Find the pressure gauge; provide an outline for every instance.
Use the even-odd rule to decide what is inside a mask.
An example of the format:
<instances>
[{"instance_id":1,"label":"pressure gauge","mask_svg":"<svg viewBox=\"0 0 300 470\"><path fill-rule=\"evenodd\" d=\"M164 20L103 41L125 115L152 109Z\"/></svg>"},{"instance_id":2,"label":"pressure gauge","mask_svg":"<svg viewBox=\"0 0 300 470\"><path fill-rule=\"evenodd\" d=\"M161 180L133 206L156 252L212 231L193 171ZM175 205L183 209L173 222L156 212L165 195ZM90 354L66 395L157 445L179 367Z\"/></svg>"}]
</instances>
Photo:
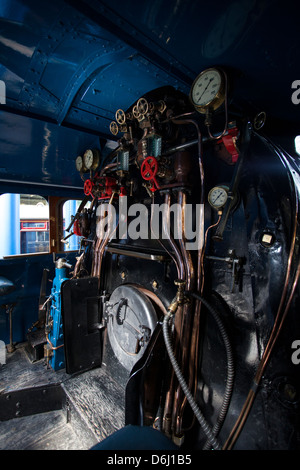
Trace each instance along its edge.
<instances>
[{"instance_id":1,"label":"pressure gauge","mask_svg":"<svg viewBox=\"0 0 300 470\"><path fill-rule=\"evenodd\" d=\"M222 105L225 99L225 83L224 74L219 70L215 68L209 68L200 73L193 83L191 88L190 95L190 99L196 110L204 114L206 113L206 110L214 111Z\"/></svg>"},{"instance_id":2,"label":"pressure gauge","mask_svg":"<svg viewBox=\"0 0 300 470\"><path fill-rule=\"evenodd\" d=\"M87 170L94 170L98 167L99 163L99 153L96 149L90 150L92 149L87 149L89 150L86 150L83 156L83 163Z\"/></svg>"},{"instance_id":3,"label":"pressure gauge","mask_svg":"<svg viewBox=\"0 0 300 470\"><path fill-rule=\"evenodd\" d=\"M228 197L228 188L224 186L217 186L213 188L209 191L208 197L208 201L211 206L212 207L217 210L219 210L226 204Z\"/></svg>"},{"instance_id":4,"label":"pressure gauge","mask_svg":"<svg viewBox=\"0 0 300 470\"><path fill-rule=\"evenodd\" d=\"M75 161L75 165L78 172L79 170L79 172L83 171L83 160L81 156L78 156Z\"/></svg>"}]
</instances>

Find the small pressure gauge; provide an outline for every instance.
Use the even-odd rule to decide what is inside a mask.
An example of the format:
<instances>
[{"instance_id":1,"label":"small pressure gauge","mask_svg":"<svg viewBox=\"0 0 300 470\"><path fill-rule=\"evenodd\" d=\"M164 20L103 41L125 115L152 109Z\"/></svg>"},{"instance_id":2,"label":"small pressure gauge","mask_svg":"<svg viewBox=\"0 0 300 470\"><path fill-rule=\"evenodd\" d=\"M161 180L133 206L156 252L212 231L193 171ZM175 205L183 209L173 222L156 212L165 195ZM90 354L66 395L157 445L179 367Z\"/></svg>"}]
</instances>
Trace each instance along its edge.
<instances>
[{"instance_id":1,"label":"small pressure gauge","mask_svg":"<svg viewBox=\"0 0 300 470\"><path fill-rule=\"evenodd\" d=\"M92 149L87 149L89 150L86 150L83 156L83 163L87 170L94 170L98 167L100 158L99 157L99 153L96 149L90 150Z\"/></svg>"},{"instance_id":2,"label":"small pressure gauge","mask_svg":"<svg viewBox=\"0 0 300 470\"><path fill-rule=\"evenodd\" d=\"M78 156L75 161L75 165L78 172L79 170L79 172L83 171L83 160L81 156Z\"/></svg>"},{"instance_id":3,"label":"small pressure gauge","mask_svg":"<svg viewBox=\"0 0 300 470\"><path fill-rule=\"evenodd\" d=\"M225 80L224 75L222 71L215 68L209 68L200 73L193 82L190 93L190 99L193 105L198 112L205 114L207 110L213 111L220 107L223 103L225 99Z\"/></svg>"},{"instance_id":4,"label":"small pressure gauge","mask_svg":"<svg viewBox=\"0 0 300 470\"><path fill-rule=\"evenodd\" d=\"M219 210L223 208L227 201L228 197L228 188L224 186L217 186L213 188L209 191L208 197L208 201L211 206L212 207L216 210Z\"/></svg>"}]
</instances>

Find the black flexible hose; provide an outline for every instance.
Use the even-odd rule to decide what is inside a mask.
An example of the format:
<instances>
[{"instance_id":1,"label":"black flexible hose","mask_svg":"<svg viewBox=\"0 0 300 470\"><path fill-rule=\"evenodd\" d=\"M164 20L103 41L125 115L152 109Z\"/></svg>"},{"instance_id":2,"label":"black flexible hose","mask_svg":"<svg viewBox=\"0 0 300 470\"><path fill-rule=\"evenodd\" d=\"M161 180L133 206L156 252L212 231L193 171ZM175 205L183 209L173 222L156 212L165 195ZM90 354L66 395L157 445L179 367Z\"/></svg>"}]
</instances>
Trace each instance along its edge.
<instances>
[{"instance_id":1,"label":"black flexible hose","mask_svg":"<svg viewBox=\"0 0 300 470\"><path fill-rule=\"evenodd\" d=\"M221 445L215 437L212 432L212 430L206 420L194 399L189 389L187 384L181 371L178 363L173 352L171 341L169 333L169 322L173 314L169 309L167 313L164 317L163 324L163 332L166 348L172 365L175 373L182 389L200 425L207 437L209 441L211 446L216 450L221 450Z\"/></svg>"},{"instance_id":2,"label":"black flexible hose","mask_svg":"<svg viewBox=\"0 0 300 470\"><path fill-rule=\"evenodd\" d=\"M230 341L225 327L222 320L217 312L206 299L196 293L190 292L186 292L186 295L190 295L197 299L205 306L216 322L223 340L226 351L227 361L227 377L225 390L223 398L223 402L218 416L217 421L214 426L212 431L215 437L217 436L224 422L229 406L232 394L233 389L234 375L235 372L234 367L234 361L232 349ZM205 445L204 449L210 448L209 440Z\"/></svg>"}]
</instances>

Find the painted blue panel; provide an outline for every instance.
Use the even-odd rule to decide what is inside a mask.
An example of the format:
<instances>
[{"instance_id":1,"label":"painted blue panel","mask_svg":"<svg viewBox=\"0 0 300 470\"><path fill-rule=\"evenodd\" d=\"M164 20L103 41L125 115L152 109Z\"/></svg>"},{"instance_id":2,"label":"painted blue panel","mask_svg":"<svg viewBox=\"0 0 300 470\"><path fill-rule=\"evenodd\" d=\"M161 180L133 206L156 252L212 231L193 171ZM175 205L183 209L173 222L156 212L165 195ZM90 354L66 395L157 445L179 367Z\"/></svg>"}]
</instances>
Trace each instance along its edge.
<instances>
[{"instance_id":1,"label":"painted blue panel","mask_svg":"<svg viewBox=\"0 0 300 470\"><path fill-rule=\"evenodd\" d=\"M0 179L4 178L10 180L42 182L52 184L81 187L83 184L75 167L75 157L90 147L99 147L99 142L97 137L53 124L8 113L0 112L0 144L1 148L0 163Z\"/></svg>"},{"instance_id":2,"label":"painted blue panel","mask_svg":"<svg viewBox=\"0 0 300 470\"><path fill-rule=\"evenodd\" d=\"M133 104L144 94L151 90L164 86L170 85L170 82L178 89L184 92L189 93L189 88L179 80L174 80L170 81L169 75L138 54L134 54L133 56L121 62L113 64L109 67L101 71L82 98L82 102L87 103L100 108L109 109L111 113L111 119L115 119L115 111L120 108L125 110ZM124 92L120 94L120 89ZM73 104L77 105L77 101Z\"/></svg>"}]
</instances>

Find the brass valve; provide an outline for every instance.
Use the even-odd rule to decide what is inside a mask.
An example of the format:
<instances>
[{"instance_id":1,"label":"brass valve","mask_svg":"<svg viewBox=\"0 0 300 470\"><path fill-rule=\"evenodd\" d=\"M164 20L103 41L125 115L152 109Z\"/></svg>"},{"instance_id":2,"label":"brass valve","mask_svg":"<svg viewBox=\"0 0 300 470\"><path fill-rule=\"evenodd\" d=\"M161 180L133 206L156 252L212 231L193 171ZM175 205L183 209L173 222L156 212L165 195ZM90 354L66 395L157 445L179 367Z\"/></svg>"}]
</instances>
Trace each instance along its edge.
<instances>
[{"instance_id":1,"label":"brass valve","mask_svg":"<svg viewBox=\"0 0 300 470\"><path fill-rule=\"evenodd\" d=\"M184 280L178 279L174 281L174 283L177 287L177 291L176 296L173 300L168 308L168 312L169 311L174 314L175 314L176 310L177 310L178 306L183 304L185 300L184 294L184 290L186 282Z\"/></svg>"}]
</instances>

